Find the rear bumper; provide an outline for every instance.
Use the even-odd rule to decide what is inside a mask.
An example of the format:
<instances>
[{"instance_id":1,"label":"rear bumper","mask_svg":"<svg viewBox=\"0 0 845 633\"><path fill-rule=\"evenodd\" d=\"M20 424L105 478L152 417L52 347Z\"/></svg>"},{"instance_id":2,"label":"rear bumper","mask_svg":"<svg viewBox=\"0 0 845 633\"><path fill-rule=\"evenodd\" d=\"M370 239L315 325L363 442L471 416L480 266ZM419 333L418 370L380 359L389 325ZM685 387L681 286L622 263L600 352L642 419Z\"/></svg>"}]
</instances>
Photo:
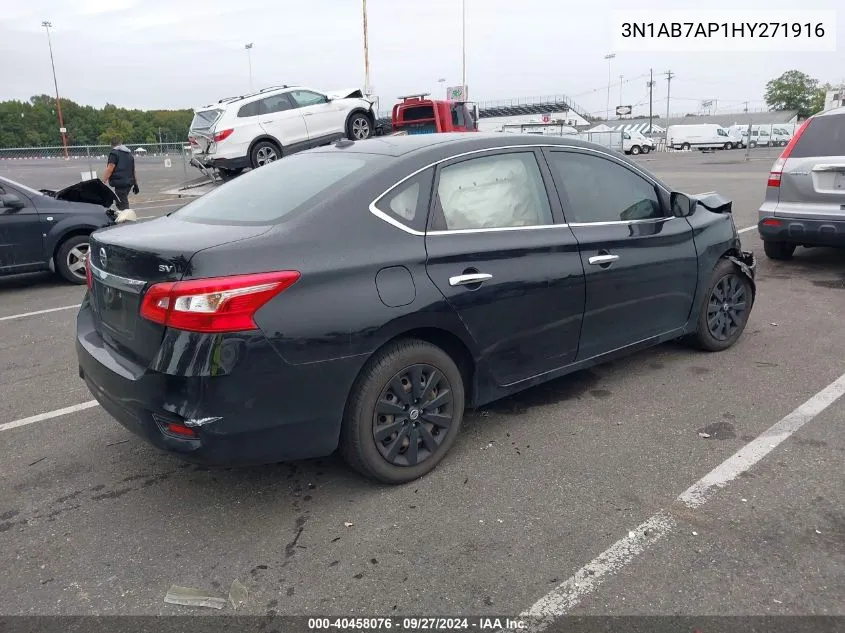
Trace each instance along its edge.
<instances>
[{"instance_id":1,"label":"rear bumper","mask_svg":"<svg viewBox=\"0 0 845 633\"><path fill-rule=\"evenodd\" d=\"M220 466L240 466L325 456L336 450L345 401L361 361L356 358L297 366L286 364L261 334L253 337L235 352L226 354L237 358L222 375L175 375L136 365L106 345L94 326L92 313L86 299L78 313L76 347L80 375L99 404L124 427L154 446L191 462ZM214 362L214 349L218 346L205 335L200 335L204 342L186 346L186 338L172 348L182 349L185 357L169 359L167 364L172 367L193 367ZM187 426L195 431L197 438L186 438L166 431L168 421ZM203 349L208 350L208 359L197 358ZM179 332L176 336L198 337ZM162 347L171 347L166 339Z\"/></svg>"},{"instance_id":2,"label":"rear bumper","mask_svg":"<svg viewBox=\"0 0 845 633\"><path fill-rule=\"evenodd\" d=\"M767 214L764 217L762 213L758 225L759 236L765 241L780 242L811 246L845 246L845 220L841 221L799 218L777 217ZM774 221L780 223L775 225Z\"/></svg>"}]
</instances>

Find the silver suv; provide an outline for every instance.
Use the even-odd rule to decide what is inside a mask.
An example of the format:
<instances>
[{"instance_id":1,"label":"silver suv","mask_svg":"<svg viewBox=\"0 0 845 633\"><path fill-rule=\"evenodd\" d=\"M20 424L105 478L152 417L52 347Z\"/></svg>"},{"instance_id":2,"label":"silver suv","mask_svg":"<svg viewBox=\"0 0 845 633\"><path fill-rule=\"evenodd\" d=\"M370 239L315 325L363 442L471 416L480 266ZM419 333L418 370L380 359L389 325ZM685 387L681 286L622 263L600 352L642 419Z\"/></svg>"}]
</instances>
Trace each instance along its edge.
<instances>
[{"instance_id":1,"label":"silver suv","mask_svg":"<svg viewBox=\"0 0 845 633\"><path fill-rule=\"evenodd\" d=\"M797 246L828 246L845 247L845 106L817 114L807 119L795 134L772 167L768 180L765 200L759 211L758 231L764 243L764 251L769 258L780 260L789 259Z\"/></svg>"}]
</instances>

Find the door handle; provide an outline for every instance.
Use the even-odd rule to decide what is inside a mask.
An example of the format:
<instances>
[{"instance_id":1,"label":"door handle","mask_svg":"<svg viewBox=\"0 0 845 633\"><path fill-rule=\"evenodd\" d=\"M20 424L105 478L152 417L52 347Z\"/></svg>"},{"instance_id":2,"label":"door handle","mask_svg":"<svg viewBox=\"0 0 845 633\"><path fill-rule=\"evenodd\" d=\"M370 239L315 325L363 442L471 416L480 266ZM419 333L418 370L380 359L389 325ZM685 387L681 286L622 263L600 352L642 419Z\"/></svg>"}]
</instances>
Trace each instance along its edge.
<instances>
[{"instance_id":1,"label":"door handle","mask_svg":"<svg viewBox=\"0 0 845 633\"><path fill-rule=\"evenodd\" d=\"M479 284L493 278L492 274L478 273L472 274L464 274L457 276L450 277L449 282L450 286L458 286Z\"/></svg>"},{"instance_id":2,"label":"door handle","mask_svg":"<svg viewBox=\"0 0 845 633\"><path fill-rule=\"evenodd\" d=\"M588 259L589 264L594 265L604 265L609 264L619 259L619 255L607 254L592 256Z\"/></svg>"},{"instance_id":3,"label":"door handle","mask_svg":"<svg viewBox=\"0 0 845 633\"><path fill-rule=\"evenodd\" d=\"M311 116L315 113L306 113L304 114L302 115L304 116Z\"/></svg>"},{"instance_id":4,"label":"door handle","mask_svg":"<svg viewBox=\"0 0 845 633\"><path fill-rule=\"evenodd\" d=\"M266 120L268 121L263 121L260 123L265 124L269 124L273 122L273 120Z\"/></svg>"}]
</instances>

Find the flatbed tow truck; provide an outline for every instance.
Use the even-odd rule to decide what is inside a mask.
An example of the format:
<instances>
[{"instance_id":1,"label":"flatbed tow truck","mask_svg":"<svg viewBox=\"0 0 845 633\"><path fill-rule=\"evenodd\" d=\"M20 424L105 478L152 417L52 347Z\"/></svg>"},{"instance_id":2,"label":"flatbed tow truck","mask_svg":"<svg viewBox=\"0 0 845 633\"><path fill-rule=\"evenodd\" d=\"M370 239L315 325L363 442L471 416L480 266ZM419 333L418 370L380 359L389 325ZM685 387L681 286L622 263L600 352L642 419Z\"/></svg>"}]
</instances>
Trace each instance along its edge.
<instances>
[{"instance_id":1,"label":"flatbed tow truck","mask_svg":"<svg viewBox=\"0 0 845 633\"><path fill-rule=\"evenodd\" d=\"M398 97L402 100L392 107L389 131L383 126L376 126L376 135L411 135L437 133L478 132L478 106L469 102L438 100L429 99L429 92ZM204 175L161 193L183 197L200 197L224 182L213 170L203 166L192 159L191 165L198 168Z\"/></svg>"}]
</instances>

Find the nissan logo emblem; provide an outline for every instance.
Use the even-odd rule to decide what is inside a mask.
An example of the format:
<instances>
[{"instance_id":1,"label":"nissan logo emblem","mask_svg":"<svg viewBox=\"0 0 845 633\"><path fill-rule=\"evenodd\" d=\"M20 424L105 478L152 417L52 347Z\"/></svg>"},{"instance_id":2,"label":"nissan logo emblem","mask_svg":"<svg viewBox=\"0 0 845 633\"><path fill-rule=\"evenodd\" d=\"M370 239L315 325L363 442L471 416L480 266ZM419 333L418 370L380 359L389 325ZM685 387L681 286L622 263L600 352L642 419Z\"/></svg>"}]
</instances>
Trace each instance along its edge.
<instances>
[{"instance_id":1,"label":"nissan logo emblem","mask_svg":"<svg viewBox=\"0 0 845 633\"><path fill-rule=\"evenodd\" d=\"M107 264L107 254L105 249L101 247L99 250L99 254L100 264L101 268L105 269Z\"/></svg>"}]
</instances>

